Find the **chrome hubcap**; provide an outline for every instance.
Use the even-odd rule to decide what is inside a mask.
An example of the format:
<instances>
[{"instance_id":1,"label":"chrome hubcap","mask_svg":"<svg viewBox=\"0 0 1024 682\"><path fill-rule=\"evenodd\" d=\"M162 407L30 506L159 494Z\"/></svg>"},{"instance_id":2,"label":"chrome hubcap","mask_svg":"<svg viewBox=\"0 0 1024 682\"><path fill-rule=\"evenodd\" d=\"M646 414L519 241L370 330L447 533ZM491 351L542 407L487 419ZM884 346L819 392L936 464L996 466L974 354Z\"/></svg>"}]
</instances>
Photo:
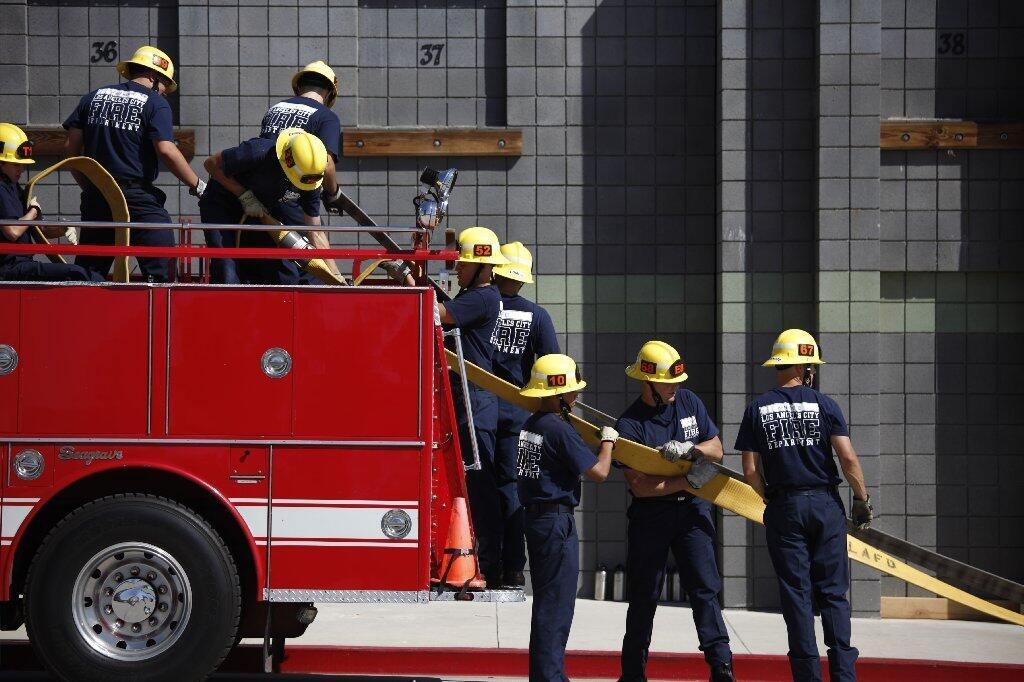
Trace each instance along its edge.
<instances>
[{"instance_id":1,"label":"chrome hubcap","mask_svg":"<svg viewBox=\"0 0 1024 682\"><path fill-rule=\"evenodd\" d=\"M75 582L72 594L72 611L77 631L93 649L110 658L118 660L144 660L157 655L171 646L182 634L191 612L191 589L187 576L174 558L158 547L143 543L121 543L100 551L84 565Z\"/></svg>"}]
</instances>

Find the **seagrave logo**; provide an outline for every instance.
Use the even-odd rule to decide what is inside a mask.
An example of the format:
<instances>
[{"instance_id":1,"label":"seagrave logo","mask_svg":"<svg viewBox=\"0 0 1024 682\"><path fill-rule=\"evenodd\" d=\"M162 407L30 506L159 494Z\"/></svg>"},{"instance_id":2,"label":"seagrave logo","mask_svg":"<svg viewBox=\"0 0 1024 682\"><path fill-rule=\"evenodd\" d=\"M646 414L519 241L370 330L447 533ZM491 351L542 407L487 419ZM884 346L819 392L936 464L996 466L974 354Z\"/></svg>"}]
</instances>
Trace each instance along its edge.
<instances>
[{"instance_id":1,"label":"seagrave logo","mask_svg":"<svg viewBox=\"0 0 1024 682\"><path fill-rule=\"evenodd\" d=\"M82 460L88 467L93 461L100 460L121 460L123 457L123 452L119 450L107 451L80 451L76 452L73 446L62 446L58 452L58 458L62 460Z\"/></svg>"}]
</instances>

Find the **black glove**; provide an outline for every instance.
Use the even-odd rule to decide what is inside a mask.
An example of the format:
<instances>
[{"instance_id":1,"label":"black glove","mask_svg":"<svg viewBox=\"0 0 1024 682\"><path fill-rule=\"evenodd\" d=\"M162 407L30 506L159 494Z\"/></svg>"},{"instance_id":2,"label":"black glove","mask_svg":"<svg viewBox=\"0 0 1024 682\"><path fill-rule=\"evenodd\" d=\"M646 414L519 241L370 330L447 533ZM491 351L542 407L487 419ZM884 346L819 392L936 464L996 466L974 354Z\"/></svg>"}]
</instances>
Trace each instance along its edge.
<instances>
[{"instance_id":1,"label":"black glove","mask_svg":"<svg viewBox=\"0 0 1024 682\"><path fill-rule=\"evenodd\" d=\"M869 527L873 519L873 508L870 502L870 495L867 500L860 500L854 496L852 511L852 523L859 529L864 529Z\"/></svg>"},{"instance_id":2,"label":"black glove","mask_svg":"<svg viewBox=\"0 0 1024 682\"><path fill-rule=\"evenodd\" d=\"M347 197L344 197L340 184L336 191L333 195L329 196L323 192L321 196L322 202L325 208L330 214L337 215L343 213L348 203Z\"/></svg>"}]
</instances>

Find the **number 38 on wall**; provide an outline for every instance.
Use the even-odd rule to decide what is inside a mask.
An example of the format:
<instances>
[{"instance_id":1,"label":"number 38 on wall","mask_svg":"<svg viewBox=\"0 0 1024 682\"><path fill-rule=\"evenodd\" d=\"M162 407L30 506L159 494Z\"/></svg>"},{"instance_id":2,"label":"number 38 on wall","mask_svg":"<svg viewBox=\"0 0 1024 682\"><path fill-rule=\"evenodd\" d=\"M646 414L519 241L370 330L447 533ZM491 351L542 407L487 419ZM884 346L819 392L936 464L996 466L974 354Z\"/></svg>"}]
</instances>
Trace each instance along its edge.
<instances>
[{"instance_id":1,"label":"number 38 on wall","mask_svg":"<svg viewBox=\"0 0 1024 682\"><path fill-rule=\"evenodd\" d=\"M90 57L90 63L97 63L101 61L108 63L116 61L118 57L117 42L113 40L107 41L97 41L92 43L93 52Z\"/></svg>"}]
</instances>

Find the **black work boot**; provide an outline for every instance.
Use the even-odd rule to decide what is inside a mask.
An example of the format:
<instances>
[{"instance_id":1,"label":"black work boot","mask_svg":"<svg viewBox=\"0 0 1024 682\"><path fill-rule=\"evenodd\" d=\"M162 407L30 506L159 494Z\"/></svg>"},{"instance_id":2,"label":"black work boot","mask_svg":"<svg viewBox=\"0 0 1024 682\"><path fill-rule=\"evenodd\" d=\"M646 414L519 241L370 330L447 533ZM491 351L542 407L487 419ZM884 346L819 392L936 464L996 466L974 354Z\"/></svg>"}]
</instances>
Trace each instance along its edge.
<instances>
[{"instance_id":1,"label":"black work boot","mask_svg":"<svg viewBox=\"0 0 1024 682\"><path fill-rule=\"evenodd\" d=\"M506 570L503 574L502 584L508 587L512 587L516 588L525 586L525 576L523 571L519 570L518 571Z\"/></svg>"},{"instance_id":2,"label":"black work boot","mask_svg":"<svg viewBox=\"0 0 1024 682\"><path fill-rule=\"evenodd\" d=\"M711 667L711 675L709 679L710 682L735 682L735 679L731 663L724 663Z\"/></svg>"}]
</instances>

